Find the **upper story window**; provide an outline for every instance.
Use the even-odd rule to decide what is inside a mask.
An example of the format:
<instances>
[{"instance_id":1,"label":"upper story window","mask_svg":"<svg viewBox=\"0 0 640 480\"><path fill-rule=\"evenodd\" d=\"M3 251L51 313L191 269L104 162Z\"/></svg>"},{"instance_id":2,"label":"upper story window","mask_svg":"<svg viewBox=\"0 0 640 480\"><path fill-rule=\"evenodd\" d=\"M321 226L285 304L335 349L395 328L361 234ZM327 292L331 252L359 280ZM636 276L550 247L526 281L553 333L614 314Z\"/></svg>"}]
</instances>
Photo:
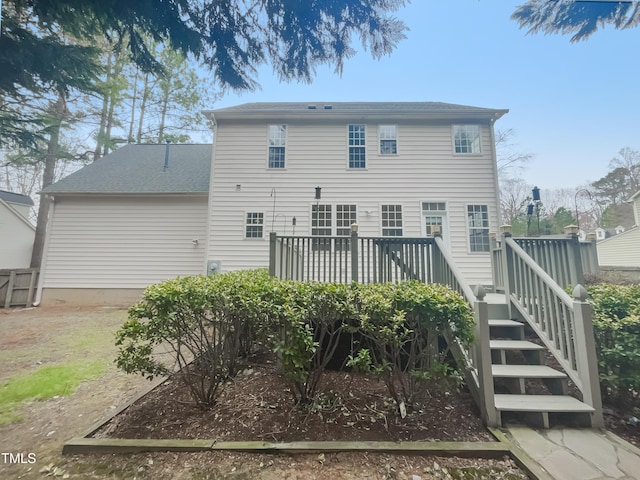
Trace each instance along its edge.
<instances>
[{"instance_id":1,"label":"upper story window","mask_svg":"<svg viewBox=\"0 0 640 480\"><path fill-rule=\"evenodd\" d=\"M454 152L460 154L475 154L480 153L480 133L478 125L453 125L454 148Z\"/></svg>"},{"instance_id":2,"label":"upper story window","mask_svg":"<svg viewBox=\"0 0 640 480\"><path fill-rule=\"evenodd\" d=\"M285 159L286 141L287 125L269 125L269 141L268 164L268 168L285 168Z\"/></svg>"},{"instance_id":3,"label":"upper story window","mask_svg":"<svg viewBox=\"0 0 640 480\"><path fill-rule=\"evenodd\" d=\"M349 125L348 128L349 156L349 168L366 168L366 158L365 135L365 125Z\"/></svg>"},{"instance_id":4,"label":"upper story window","mask_svg":"<svg viewBox=\"0 0 640 480\"><path fill-rule=\"evenodd\" d=\"M263 238L264 216L264 212L247 212L246 215L245 234L245 238Z\"/></svg>"},{"instance_id":5,"label":"upper story window","mask_svg":"<svg viewBox=\"0 0 640 480\"><path fill-rule=\"evenodd\" d=\"M397 154L397 133L395 125L379 125L379 139L380 155L392 155Z\"/></svg>"},{"instance_id":6,"label":"upper story window","mask_svg":"<svg viewBox=\"0 0 640 480\"><path fill-rule=\"evenodd\" d=\"M467 205L467 219L469 234L469 247L471 252L490 252L489 233L489 226L488 205Z\"/></svg>"},{"instance_id":7,"label":"upper story window","mask_svg":"<svg viewBox=\"0 0 640 480\"><path fill-rule=\"evenodd\" d=\"M382 205L381 217L382 219L382 236L403 236L402 205Z\"/></svg>"}]
</instances>

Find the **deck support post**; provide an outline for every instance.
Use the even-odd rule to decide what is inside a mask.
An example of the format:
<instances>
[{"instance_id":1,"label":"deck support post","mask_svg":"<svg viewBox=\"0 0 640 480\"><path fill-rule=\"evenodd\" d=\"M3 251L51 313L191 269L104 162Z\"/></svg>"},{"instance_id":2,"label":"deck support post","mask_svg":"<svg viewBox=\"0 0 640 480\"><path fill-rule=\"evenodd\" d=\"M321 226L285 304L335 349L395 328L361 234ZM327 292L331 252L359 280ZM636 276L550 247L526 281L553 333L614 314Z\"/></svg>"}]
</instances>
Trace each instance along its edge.
<instances>
[{"instance_id":1,"label":"deck support post","mask_svg":"<svg viewBox=\"0 0 640 480\"><path fill-rule=\"evenodd\" d=\"M276 276L276 252L277 236L277 232L270 232L269 239L269 276Z\"/></svg>"},{"instance_id":2,"label":"deck support post","mask_svg":"<svg viewBox=\"0 0 640 480\"><path fill-rule=\"evenodd\" d=\"M354 223L355 224L351 224L351 237L350 242L351 264L351 282L358 282L358 224Z\"/></svg>"},{"instance_id":3,"label":"deck support post","mask_svg":"<svg viewBox=\"0 0 640 480\"><path fill-rule=\"evenodd\" d=\"M491 362L490 337L488 317L488 307L485 299L486 293L483 285L475 285L473 292L476 298L474 302L475 324L475 332L476 340L474 360L476 364L480 391L480 407L484 423L489 427L500 427L498 413L495 406L494 387Z\"/></svg>"},{"instance_id":4,"label":"deck support post","mask_svg":"<svg viewBox=\"0 0 640 480\"><path fill-rule=\"evenodd\" d=\"M512 306L510 298L515 289L514 263L514 259L507 241L507 239L511 238L511 225L505 225L501 227L502 235L502 275L504 290L508 308L509 318L513 318Z\"/></svg>"},{"instance_id":5,"label":"deck support post","mask_svg":"<svg viewBox=\"0 0 640 480\"><path fill-rule=\"evenodd\" d=\"M583 402L596 409L592 416L592 428L604 428L600 385L593 327L593 308L587 300L587 290L580 284L573 289L573 307L575 323L576 351L577 369L582 385Z\"/></svg>"}]
</instances>

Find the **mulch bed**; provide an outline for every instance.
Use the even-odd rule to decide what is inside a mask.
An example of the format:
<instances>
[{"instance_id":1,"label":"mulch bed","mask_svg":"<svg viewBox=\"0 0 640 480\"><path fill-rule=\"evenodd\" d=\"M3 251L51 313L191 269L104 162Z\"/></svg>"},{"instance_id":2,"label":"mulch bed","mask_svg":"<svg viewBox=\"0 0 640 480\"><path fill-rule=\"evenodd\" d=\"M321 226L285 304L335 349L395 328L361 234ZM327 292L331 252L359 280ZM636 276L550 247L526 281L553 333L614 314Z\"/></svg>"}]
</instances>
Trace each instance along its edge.
<instances>
[{"instance_id":1,"label":"mulch bed","mask_svg":"<svg viewBox=\"0 0 640 480\"><path fill-rule=\"evenodd\" d=\"M425 394L404 419L400 418L383 382L370 376L349 372L327 372L323 378L320 394L309 410L296 407L287 381L276 371L274 361L251 365L226 385L216 405L208 409L201 409L194 405L187 390L177 376L163 383L112 420L93 436L98 437L162 439L214 439L218 441L271 441L275 442L312 441L495 441L482 424L476 405L467 390L443 392L435 388Z\"/></svg>"}]
</instances>

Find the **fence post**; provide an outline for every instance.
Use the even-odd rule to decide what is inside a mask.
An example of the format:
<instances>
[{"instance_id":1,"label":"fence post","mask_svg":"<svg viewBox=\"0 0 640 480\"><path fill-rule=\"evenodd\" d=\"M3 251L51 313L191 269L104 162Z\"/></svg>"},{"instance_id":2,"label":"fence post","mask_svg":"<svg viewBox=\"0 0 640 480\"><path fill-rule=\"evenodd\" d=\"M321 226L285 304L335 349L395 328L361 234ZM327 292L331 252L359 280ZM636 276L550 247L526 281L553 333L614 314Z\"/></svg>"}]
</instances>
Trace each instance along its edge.
<instances>
[{"instance_id":1,"label":"fence post","mask_svg":"<svg viewBox=\"0 0 640 480\"><path fill-rule=\"evenodd\" d=\"M269 239L269 276L276 276L276 246L277 232L270 232Z\"/></svg>"},{"instance_id":2,"label":"fence post","mask_svg":"<svg viewBox=\"0 0 640 480\"><path fill-rule=\"evenodd\" d=\"M569 225L564 228L565 232L569 237L570 262L571 284L576 285L584 283L584 271L582 263L582 257L580 249L580 245L578 236L579 228L575 225Z\"/></svg>"},{"instance_id":3,"label":"fence post","mask_svg":"<svg viewBox=\"0 0 640 480\"><path fill-rule=\"evenodd\" d=\"M358 282L358 224L354 223L351 226L351 238L350 242L351 264L351 278L352 282Z\"/></svg>"},{"instance_id":4,"label":"fence post","mask_svg":"<svg viewBox=\"0 0 640 480\"><path fill-rule=\"evenodd\" d=\"M498 427L498 415L495 407L494 388L491 363L490 336L488 318L488 308L485 300L486 292L482 285L476 285L473 290L475 297L474 308L476 325L475 323L475 360L478 374L480 406L483 420L488 427Z\"/></svg>"},{"instance_id":5,"label":"fence post","mask_svg":"<svg viewBox=\"0 0 640 480\"><path fill-rule=\"evenodd\" d=\"M604 423L602 409L602 402L599 378L598 365L593 327L593 308L587 301L588 291L580 283L573 289L573 303L577 368L582 384L583 401L595 409L592 418L592 428L604 428Z\"/></svg>"},{"instance_id":6,"label":"fence post","mask_svg":"<svg viewBox=\"0 0 640 480\"><path fill-rule=\"evenodd\" d=\"M435 283L447 284L443 272L443 259L441 254L440 247L436 239L443 237L439 229L434 229L433 235L434 239L433 246L433 257L432 262L433 276L432 281Z\"/></svg>"}]
</instances>

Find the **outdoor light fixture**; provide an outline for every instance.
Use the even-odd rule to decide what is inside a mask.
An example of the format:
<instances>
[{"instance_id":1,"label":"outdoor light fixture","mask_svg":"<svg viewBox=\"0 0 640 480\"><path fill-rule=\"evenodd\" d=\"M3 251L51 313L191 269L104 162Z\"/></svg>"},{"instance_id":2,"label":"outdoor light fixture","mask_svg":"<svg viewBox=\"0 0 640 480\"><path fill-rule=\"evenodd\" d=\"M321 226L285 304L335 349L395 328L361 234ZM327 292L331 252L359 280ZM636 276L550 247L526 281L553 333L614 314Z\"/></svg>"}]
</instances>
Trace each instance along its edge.
<instances>
[{"instance_id":1,"label":"outdoor light fixture","mask_svg":"<svg viewBox=\"0 0 640 480\"><path fill-rule=\"evenodd\" d=\"M321 188L322 187L319 186L315 187L315 198L316 200L320 200L321 198Z\"/></svg>"},{"instance_id":2,"label":"outdoor light fixture","mask_svg":"<svg viewBox=\"0 0 640 480\"><path fill-rule=\"evenodd\" d=\"M533 190L532 188L533 200L535 202L539 202L540 200L540 189L536 186L534 186Z\"/></svg>"}]
</instances>

